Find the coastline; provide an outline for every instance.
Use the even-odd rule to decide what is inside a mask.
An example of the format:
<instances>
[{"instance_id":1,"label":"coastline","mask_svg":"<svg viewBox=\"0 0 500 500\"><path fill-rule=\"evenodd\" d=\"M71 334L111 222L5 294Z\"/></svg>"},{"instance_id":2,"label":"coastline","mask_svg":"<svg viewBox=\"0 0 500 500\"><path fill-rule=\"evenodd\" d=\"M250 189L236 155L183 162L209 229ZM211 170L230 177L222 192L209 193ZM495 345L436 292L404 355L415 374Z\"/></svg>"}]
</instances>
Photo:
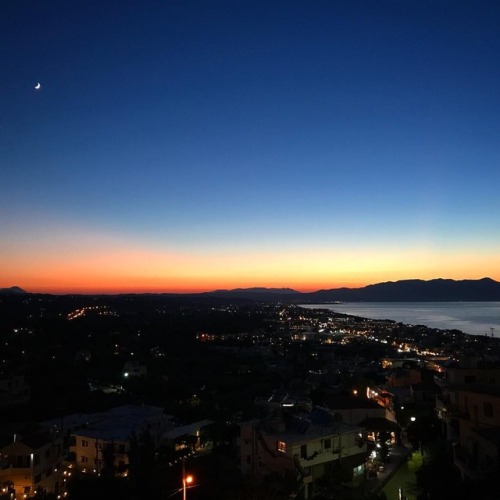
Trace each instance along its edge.
<instances>
[{"instance_id":1,"label":"coastline","mask_svg":"<svg viewBox=\"0 0 500 500\"><path fill-rule=\"evenodd\" d=\"M376 320L388 320L412 326L420 325L441 330L455 330L468 335L482 335L500 338L500 302L493 302L351 302L320 304L299 304L299 306L308 309L326 309L336 313Z\"/></svg>"}]
</instances>

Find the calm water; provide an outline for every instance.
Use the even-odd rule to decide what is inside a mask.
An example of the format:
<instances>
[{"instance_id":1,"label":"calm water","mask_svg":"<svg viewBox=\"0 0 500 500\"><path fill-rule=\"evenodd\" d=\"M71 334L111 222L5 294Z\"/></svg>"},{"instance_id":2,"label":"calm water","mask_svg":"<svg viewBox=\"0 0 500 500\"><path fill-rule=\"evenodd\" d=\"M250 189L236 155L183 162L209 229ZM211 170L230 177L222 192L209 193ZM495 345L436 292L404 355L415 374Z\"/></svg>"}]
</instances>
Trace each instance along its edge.
<instances>
[{"instance_id":1,"label":"calm water","mask_svg":"<svg viewBox=\"0 0 500 500\"><path fill-rule=\"evenodd\" d=\"M420 325L441 329L456 329L469 334L484 334L491 335L491 328L494 328L493 335L500 338L500 302L407 302L397 303L379 302L369 303L350 303L306 305L300 306L306 308L318 308L329 309L335 312L373 319L388 319L407 324Z\"/></svg>"}]
</instances>

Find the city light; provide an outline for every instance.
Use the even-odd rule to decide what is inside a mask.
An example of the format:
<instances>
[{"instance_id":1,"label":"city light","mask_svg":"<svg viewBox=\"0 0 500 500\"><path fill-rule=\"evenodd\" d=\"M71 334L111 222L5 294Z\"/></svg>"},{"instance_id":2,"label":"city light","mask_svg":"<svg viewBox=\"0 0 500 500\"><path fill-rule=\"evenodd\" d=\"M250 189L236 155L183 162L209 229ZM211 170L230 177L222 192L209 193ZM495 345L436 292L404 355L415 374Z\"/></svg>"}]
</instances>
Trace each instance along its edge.
<instances>
[{"instance_id":1,"label":"city light","mask_svg":"<svg viewBox=\"0 0 500 500\"><path fill-rule=\"evenodd\" d=\"M187 485L190 485L194 480L193 476L191 475L186 475L188 476L183 476L183 500L186 500L187 496Z\"/></svg>"}]
</instances>

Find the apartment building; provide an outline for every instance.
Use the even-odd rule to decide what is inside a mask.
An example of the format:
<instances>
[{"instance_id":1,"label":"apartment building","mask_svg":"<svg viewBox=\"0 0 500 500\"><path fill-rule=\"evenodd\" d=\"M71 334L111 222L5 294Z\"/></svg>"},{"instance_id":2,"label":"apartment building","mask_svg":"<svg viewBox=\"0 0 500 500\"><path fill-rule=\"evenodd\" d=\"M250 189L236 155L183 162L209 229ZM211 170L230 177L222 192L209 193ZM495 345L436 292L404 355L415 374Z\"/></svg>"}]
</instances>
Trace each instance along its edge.
<instances>
[{"instance_id":1,"label":"apartment building","mask_svg":"<svg viewBox=\"0 0 500 500\"><path fill-rule=\"evenodd\" d=\"M29 429L24 429L13 435L12 442L0 448L0 485L12 494L11 498L25 498L38 492L49 493L56 495L64 495L65 487L63 475L62 450L62 440L60 436L37 427Z\"/></svg>"},{"instance_id":2,"label":"apartment building","mask_svg":"<svg viewBox=\"0 0 500 500\"><path fill-rule=\"evenodd\" d=\"M463 415L460 405L459 392L476 384L491 386L500 385L500 369L495 367L490 367L479 358L465 358L458 366L446 368L444 379L439 381L442 392L436 395L436 399L435 406L438 417L442 420L444 429L448 440L452 443L458 443L460 434L460 420Z\"/></svg>"},{"instance_id":3,"label":"apartment building","mask_svg":"<svg viewBox=\"0 0 500 500\"><path fill-rule=\"evenodd\" d=\"M481 479L495 477L500 471L500 384L470 384L460 389L456 390L457 414L459 425L458 442L454 447L454 463L460 471L463 479Z\"/></svg>"},{"instance_id":4,"label":"apartment building","mask_svg":"<svg viewBox=\"0 0 500 500\"><path fill-rule=\"evenodd\" d=\"M124 405L104 412L87 416L87 426L80 425L71 431L70 453L76 470L85 473L93 473L100 474L105 467L112 467L115 473L126 475L129 462L130 441L134 436L138 438L146 431L156 447L162 444L166 438L166 434L173 426L171 421L172 417L165 414L162 408L151 406Z\"/></svg>"},{"instance_id":5,"label":"apartment building","mask_svg":"<svg viewBox=\"0 0 500 500\"><path fill-rule=\"evenodd\" d=\"M271 472L290 472L294 474L304 492L304 498L311 498L317 488L316 481L333 471L334 466L340 466L349 473L352 484L360 483L364 480L365 464L367 453L366 444L362 438L363 428L339 422L330 410L315 406L311 412L287 416L280 411L275 412L270 418L250 421L240 425L239 449L241 470L243 474L251 473L261 477Z\"/></svg>"}]
</instances>

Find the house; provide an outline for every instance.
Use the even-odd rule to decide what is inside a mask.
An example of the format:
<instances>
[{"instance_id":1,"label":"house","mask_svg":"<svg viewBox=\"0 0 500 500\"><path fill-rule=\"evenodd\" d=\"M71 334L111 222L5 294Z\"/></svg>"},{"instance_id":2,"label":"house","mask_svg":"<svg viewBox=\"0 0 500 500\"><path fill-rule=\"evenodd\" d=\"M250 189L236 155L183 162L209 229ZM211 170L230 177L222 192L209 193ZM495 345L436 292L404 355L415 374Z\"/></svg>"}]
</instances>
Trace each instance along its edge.
<instances>
[{"instance_id":1,"label":"house","mask_svg":"<svg viewBox=\"0 0 500 500\"><path fill-rule=\"evenodd\" d=\"M299 410L310 411L312 408L312 401L310 398L302 396L296 396L285 391L275 390L270 397L256 397L254 401L255 405L260 408L266 410L285 408L294 408L294 410Z\"/></svg>"},{"instance_id":2,"label":"house","mask_svg":"<svg viewBox=\"0 0 500 500\"><path fill-rule=\"evenodd\" d=\"M24 375L16 374L5 375L0 373L0 408L4 408L28 404L30 399L30 388L25 380Z\"/></svg>"},{"instance_id":3,"label":"house","mask_svg":"<svg viewBox=\"0 0 500 500\"><path fill-rule=\"evenodd\" d=\"M386 418L394 421L393 413L390 410L390 406L386 407L374 396L371 398L360 395L355 396L345 393L338 393L329 398L328 403L328 407L338 415L340 415L342 422L355 425L359 425L362 420L369 418ZM381 396L381 392L377 392L377 396Z\"/></svg>"},{"instance_id":4,"label":"house","mask_svg":"<svg viewBox=\"0 0 500 500\"><path fill-rule=\"evenodd\" d=\"M210 448L212 443L208 443L202 439L202 435L203 431L214 423L212 420L202 420L187 425L176 427L167 432L165 435L166 441L172 443L175 450L178 451L187 448L192 448L195 452L208 451Z\"/></svg>"},{"instance_id":5,"label":"house","mask_svg":"<svg viewBox=\"0 0 500 500\"><path fill-rule=\"evenodd\" d=\"M436 397L441 391L438 385L433 382L422 382L417 384L413 384L410 386L410 390L412 397L412 399L415 404L424 406L427 405L434 406L435 404Z\"/></svg>"},{"instance_id":6,"label":"house","mask_svg":"<svg viewBox=\"0 0 500 500\"><path fill-rule=\"evenodd\" d=\"M145 364L135 361L127 361L124 365L122 372L125 378L145 378L147 375L147 367Z\"/></svg>"},{"instance_id":7,"label":"house","mask_svg":"<svg viewBox=\"0 0 500 500\"><path fill-rule=\"evenodd\" d=\"M25 428L13 435L12 442L0 448L0 483L3 488L7 488L11 493L29 496L39 491L59 495L65 493L65 483L63 475L62 452L62 440L60 436L36 426L31 428Z\"/></svg>"},{"instance_id":8,"label":"house","mask_svg":"<svg viewBox=\"0 0 500 500\"><path fill-rule=\"evenodd\" d=\"M454 447L454 464L459 469L463 479L481 480L487 478L494 478L500 470L500 386L496 384L469 384L456 391L457 400L457 415L459 423L459 441Z\"/></svg>"},{"instance_id":9,"label":"house","mask_svg":"<svg viewBox=\"0 0 500 500\"><path fill-rule=\"evenodd\" d=\"M296 477L306 499L311 498L318 489L318 479L332 475L335 467L342 467L348 474L352 484L358 484L364 481L365 463L367 456L366 443L361 439L363 431L360 427L343 423L337 420L332 412L326 408L314 407L311 412L286 415L282 409L274 411L268 419L254 420L240 424L239 452L241 472L244 474L251 473L259 478L271 472L288 473Z\"/></svg>"},{"instance_id":10,"label":"house","mask_svg":"<svg viewBox=\"0 0 500 500\"><path fill-rule=\"evenodd\" d=\"M459 365L447 368L444 379L440 384L442 393L436 395L435 403L435 407L438 417L442 420L444 429L448 440L453 443L457 443L459 440L461 411L459 397L461 391L476 384L484 384L492 386L500 384L500 369L495 367L487 367L485 363L479 358L475 357L468 357L461 361Z\"/></svg>"},{"instance_id":11,"label":"house","mask_svg":"<svg viewBox=\"0 0 500 500\"><path fill-rule=\"evenodd\" d=\"M402 387L408 387L413 384L416 384L422 382L422 378L420 369L414 368L396 368L389 371L389 372L386 376L387 386L391 388Z\"/></svg>"},{"instance_id":12,"label":"house","mask_svg":"<svg viewBox=\"0 0 500 500\"><path fill-rule=\"evenodd\" d=\"M109 467L113 468L115 472L126 475L129 462L130 441L134 436L140 438L146 431L156 448L165 442L165 435L173 426L171 421L172 417L165 414L162 408L151 406L124 405L104 412L86 416L87 425L81 425L80 421L78 427L71 431L71 439L70 450L75 469L80 472L100 474L104 468Z\"/></svg>"}]
</instances>

